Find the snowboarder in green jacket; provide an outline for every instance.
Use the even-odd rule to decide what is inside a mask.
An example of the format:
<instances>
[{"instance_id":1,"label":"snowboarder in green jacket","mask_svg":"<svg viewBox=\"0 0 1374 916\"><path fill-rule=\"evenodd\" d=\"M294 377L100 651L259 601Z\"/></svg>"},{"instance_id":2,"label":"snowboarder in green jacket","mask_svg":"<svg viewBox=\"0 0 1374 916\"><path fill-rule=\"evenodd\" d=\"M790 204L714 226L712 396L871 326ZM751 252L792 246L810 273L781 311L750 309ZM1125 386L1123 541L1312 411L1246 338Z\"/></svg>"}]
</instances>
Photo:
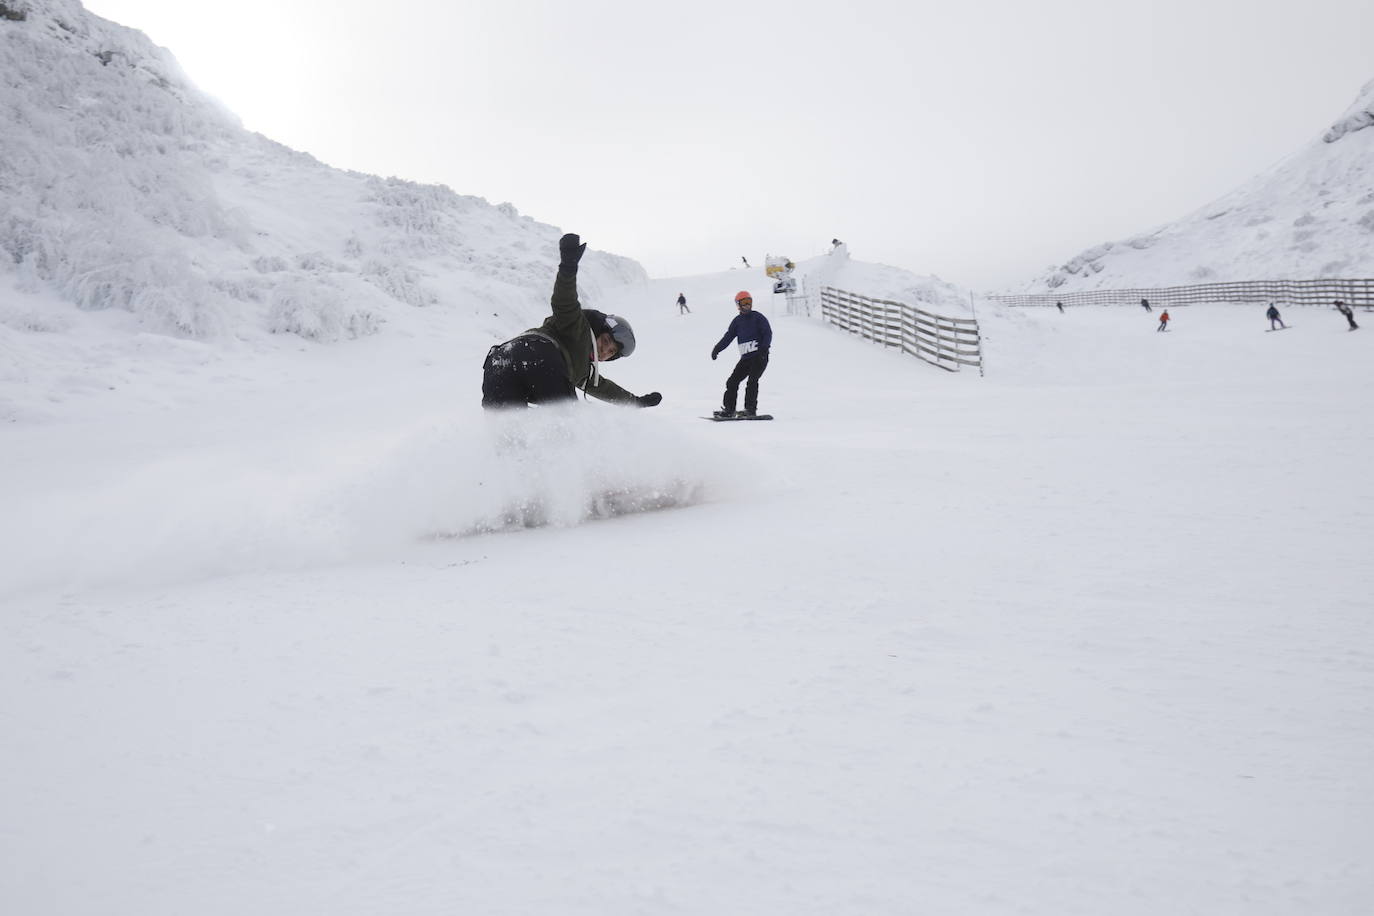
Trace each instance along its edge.
<instances>
[{"instance_id":1,"label":"snowboarder in green jacket","mask_svg":"<svg viewBox=\"0 0 1374 916\"><path fill-rule=\"evenodd\" d=\"M600 364L633 354L636 344L632 326L622 317L580 307L576 285L578 265L586 246L577 235L569 233L560 238L560 262L551 299L552 313L541 325L490 349L483 366L483 408L517 407L575 399L578 390L601 400L626 406L653 407L663 399L658 391L638 397L601 375Z\"/></svg>"}]
</instances>

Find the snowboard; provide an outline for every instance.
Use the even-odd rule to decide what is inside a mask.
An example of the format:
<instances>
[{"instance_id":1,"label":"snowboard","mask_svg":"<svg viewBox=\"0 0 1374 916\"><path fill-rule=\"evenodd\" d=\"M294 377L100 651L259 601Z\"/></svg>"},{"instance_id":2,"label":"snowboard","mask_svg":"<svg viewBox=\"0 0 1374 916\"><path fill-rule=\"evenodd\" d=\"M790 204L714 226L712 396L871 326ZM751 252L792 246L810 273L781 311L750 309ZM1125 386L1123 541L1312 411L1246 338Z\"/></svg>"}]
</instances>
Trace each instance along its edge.
<instances>
[{"instance_id":1,"label":"snowboard","mask_svg":"<svg viewBox=\"0 0 1374 916\"><path fill-rule=\"evenodd\" d=\"M1291 329L1291 326L1284 326L1279 328L1272 328L1265 331L1266 333L1276 331Z\"/></svg>"},{"instance_id":2,"label":"snowboard","mask_svg":"<svg viewBox=\"0 0 1374 916\"><path fill-rule=\"evenodd\" d=\"M755 421L774 420L773 416L769 414L762 414L751 417L748 417L737 414L729 417L716 416L704 417L701 418L720 422L743 421Z\"/></svg>"}]
</instances>

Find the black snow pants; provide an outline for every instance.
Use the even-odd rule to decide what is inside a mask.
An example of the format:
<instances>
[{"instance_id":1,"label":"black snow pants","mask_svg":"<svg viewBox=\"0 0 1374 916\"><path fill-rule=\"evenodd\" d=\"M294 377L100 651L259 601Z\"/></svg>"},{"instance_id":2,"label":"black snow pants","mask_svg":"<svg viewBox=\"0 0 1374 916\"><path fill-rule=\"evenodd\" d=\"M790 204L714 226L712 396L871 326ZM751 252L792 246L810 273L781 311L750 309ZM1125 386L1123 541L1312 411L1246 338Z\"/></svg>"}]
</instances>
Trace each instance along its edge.
<instances>
[{"instance_id":1,"label":"black snow pants","mask_svg":"<svg viewBox=\"0 0 1374 916\"><path fill-rule=\"evenodd\" d=\"M558 346L546 338L536 335L523 335L490 348L483 366L482 403L483 408L522 407L533 404L576 399L576 389L568 379L564 359Z\"/></svg>"},{"instance_id":2,"label":"black snow pants","mask_svg":"<svg viewBox=\"0 0 1374 916\"><path fill-rule=\"evenodd\" d=\"M753 411L757 409L758 399L759 379L766 369L769 361L769 350L763 349L741 357L726 383L722 406L726 411L733 412L736 408L739 386L741 382L747 379L744 402L744 410Z\"/></svg>"}]
</instances>

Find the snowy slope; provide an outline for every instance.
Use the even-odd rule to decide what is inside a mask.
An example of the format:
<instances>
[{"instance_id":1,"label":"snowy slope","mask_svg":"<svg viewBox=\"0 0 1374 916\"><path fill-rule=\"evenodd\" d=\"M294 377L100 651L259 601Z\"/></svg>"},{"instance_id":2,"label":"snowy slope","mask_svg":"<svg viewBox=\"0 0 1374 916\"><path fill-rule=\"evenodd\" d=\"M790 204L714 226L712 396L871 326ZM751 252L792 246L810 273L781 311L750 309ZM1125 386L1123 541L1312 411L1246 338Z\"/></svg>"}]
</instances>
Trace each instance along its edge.
<instances>
[{"instance_id":1,"label":"snowy slope","mask_svg":"<svg viewBox=\"0 0 1374 916\"><path fill-rule=\"evenodd\" d=\"M1374 82L1368 83L1352 106L1324 134L1268 171L1185 218L1130 239L1105 243L1083 252L1028 286L1028 292L1073 291L1267 279L1361 278L1374 276L1374 129Z\"/></svg>"},{"instance_id":2,"label":"snowy slope","mask_svg":"<svg viewBox=\"0 0 1374 916\"><path fill-rule=\"evenodd\" d=\"M116 375L127 375L155 349L159 359L178 359L205 342L215 344L190 362L217 360L225 347L280 348L269 336L284 333L330 342L433 321L414 314L427 308L447 313L451 328L488 339L501 337L537 319L560 230L520 216L510 204L495 205L439 187L340 171L242 129L237 119L189 84L169 53L152 45L142 34L88 14L75 0L9 0L24 19L0 18L0 309L0 347L18 354L5 371L10 380L30 383L52 398L67 398L75 388L109 388L90 377L64 390L27 359L37 333L73 338L121 326L127 353L81 351L65 374L85 376L91 364L109 364ZM593 301L603 285L644 280L643 268L625 258L591 251L581 282ZM45 410L24 396L0 398L0 417L43 416Z\"/></svg>"},{"instance_id":3,"label":"snowy slope","mask_svg":"<svg viewBox=\"0 0 1374 916\"><path fill-rule=\"evenodd\" d=\"M545 311L558 231L446 190L337 172L243 131L181 80L165 53L61 0L0 0L31 15L0 22L0 238L14 259L0 274L0 558L0 913L165 916L348 914L838 914L1357 916L1374 900L1374 781L1374 630L1369 613L1374 437L1360 393L1374 385L1373 339L1326 310L1290 313L1291 330L1270 334L1259 309L1179 308L1169 334L1131 310L978 308L989 374L950 374L783 311L761 269L649 281L626 260L589 252L583 297L634 320L640 348L606 373L633 391L665 393L652 411L583 404L493 418L477 407L484 349ZM752 291L776 334L761 401L774 423L710 424L731 360L710 360L740 288ZM967 306L960 289L837 253L797 265L804 280L956 311Z\"/></svg>"},{"instance_id":4,"label":"snowy slope","mask_svg":"<svg viewBox=\"0 0 1374 916\"><path fill-rule=\"evenodd\" d=\"M777 332L761 403L778 421L724 426L696 419L717 402L729 361L708 359L748 275L737 271L622 288L606 304L640 309L638 353L607 368L625 386L666 393L662 407L641 412L595 404L495 420L476 407L480 351L440 337L380 335L285 362L246 363L244 379L189 380L182 404L152 404L112 391L101 414L5 428L0 594L0 909L13 913L276 914L326 913L821 914L1344 914L1362 913L1374 888L1374 820L1357 816L1373 787L1374 639L1368 609L1374 437L1357 393L1374 383L1370 340L1324 311L1289 316L1294 329L1270 334L1258 309L1179 309L1173 332L1156 334L1151 316L1113 310L981 310L990 375L951 375L759 302ZM671 496L679 507L584 522L600 493ZM462 536L510 509L553 506L551 527Z\"/></svg>"},{"instance_id":5,"label":"snowy slope","mask_svg":"<svg viewBox=\"0 0 1374 916\"><path fill-rule=\"evenodd\" d=\"M794 273L800 289L814 298L823 287L833 287L873 298L900 302L940 314L954 316L966 313L972 308L968 291L931 275L921 276L900 268L851 260L847 244L841 243L826 255L802 261L796 265ZM771 289L771 284L760 286L765 292Z\"/></svg>"},{"instance_id":6,"label":"snowy slope","mask_svg":"<svg viewBox=\"0 0 1374 916\"><path fill-rule=\"evenodd\" d=\"M143 34L91 15L74 0L11 0L22 19L0 18L0 361L0 420L41 421L102 409L110 391L130 391L155 404L179 398L187 377L244 377L266 358L290 363L302 350L302 339L319 344L343 344L380 333L412 337L440 335L484 347L542 319L559 230L521 216L509 203L498 206L439 187L336 170L241 128L237 119L187 81L170 53L151 44ZM865 264L861 278L846 278L844 247L798 269L811 291L832 284L950 312L967 309L967 293L937 279ZM595 307L609 287L645 282L643 268L626 258L590 250L579 280L584 304ZM640 304L628 303L624 314L634 321Z\"/></svg>"}]
</instances>

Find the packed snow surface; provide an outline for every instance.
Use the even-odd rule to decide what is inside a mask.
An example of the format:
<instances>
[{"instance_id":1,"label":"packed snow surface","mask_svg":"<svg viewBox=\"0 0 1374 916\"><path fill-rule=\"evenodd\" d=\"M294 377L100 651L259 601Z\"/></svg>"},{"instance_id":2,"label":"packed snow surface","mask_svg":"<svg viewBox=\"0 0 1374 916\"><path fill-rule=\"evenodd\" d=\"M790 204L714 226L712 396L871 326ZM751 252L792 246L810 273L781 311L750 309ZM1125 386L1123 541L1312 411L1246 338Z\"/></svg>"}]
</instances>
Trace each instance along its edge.
<instances>
[{"instance_id":1,"label":"packed snow surface","mask_svg":"<svg viewBox=\"0 0 1374 916\"><path fill-rule=\"evenodd\" d=\"M1328 310L1288 310L1289 330L1269 333L1260 308L1176 308L1169 333L1138 309L1007 310L980 304L946 283L832 254L796 265L809 295L825 284L981 320L988 373L949 374L787 310L760 269L653 281L630 259L589 249L580 278L583 302L632 321L639 349L605 371L633 392L662 391L661 407L630 411L593 402L492 417L477 406L485 350L545 315L560 229L448 189L337 171L241 129L140 34L86 14L75 0L3 0L0 26L0 610L0 913L232 916L461 913L658 914L1366 914L1374 901L1374 650L1370 613L1372 335ZM708 358L746 288L776 332L761 402L773 423L709 424L733 357ZM1349 152L1374 138L1351 109L1326 188L1358 180ZM1208 263L1221 275L1253 272L1239 248L1220 245ZM1252 212L1299 220L1279 191L1242 200ZM1129 285L1167 285L1177 265L1166 258ZM1333 203L1303 226L1349 215Z\"/></svg>"},{"instance_id":2,"label":"packed snow surface","mask_svg":"<svg viewBox=\"0 0 1374 916\"><path fill-rule=\"evenodd\" d=\"M422 332L240 355L211 374L163 360L111 390L70 395L47 421L4 426L0 671L1 909L15 913L874 913L1359 914L1372 898L1374 661L1366 545L1374 532L1367 391L1374 381L1369 338L1329 310L1289 312L1290 331L1270 333L1259 309L1177 309L1168 334L1134 309L980 310L989 372L952 375L798 316L756 291L776 333L761 404L774 423L709 424L731 358L708 359L733 312L732 293L768 282L744 271L621 287L602 303L636 322L639 351L606 371L631 390L665 393L652 411L584 404L493 419L476 406L484 341Z\"/></svg>"}]
</instances>

